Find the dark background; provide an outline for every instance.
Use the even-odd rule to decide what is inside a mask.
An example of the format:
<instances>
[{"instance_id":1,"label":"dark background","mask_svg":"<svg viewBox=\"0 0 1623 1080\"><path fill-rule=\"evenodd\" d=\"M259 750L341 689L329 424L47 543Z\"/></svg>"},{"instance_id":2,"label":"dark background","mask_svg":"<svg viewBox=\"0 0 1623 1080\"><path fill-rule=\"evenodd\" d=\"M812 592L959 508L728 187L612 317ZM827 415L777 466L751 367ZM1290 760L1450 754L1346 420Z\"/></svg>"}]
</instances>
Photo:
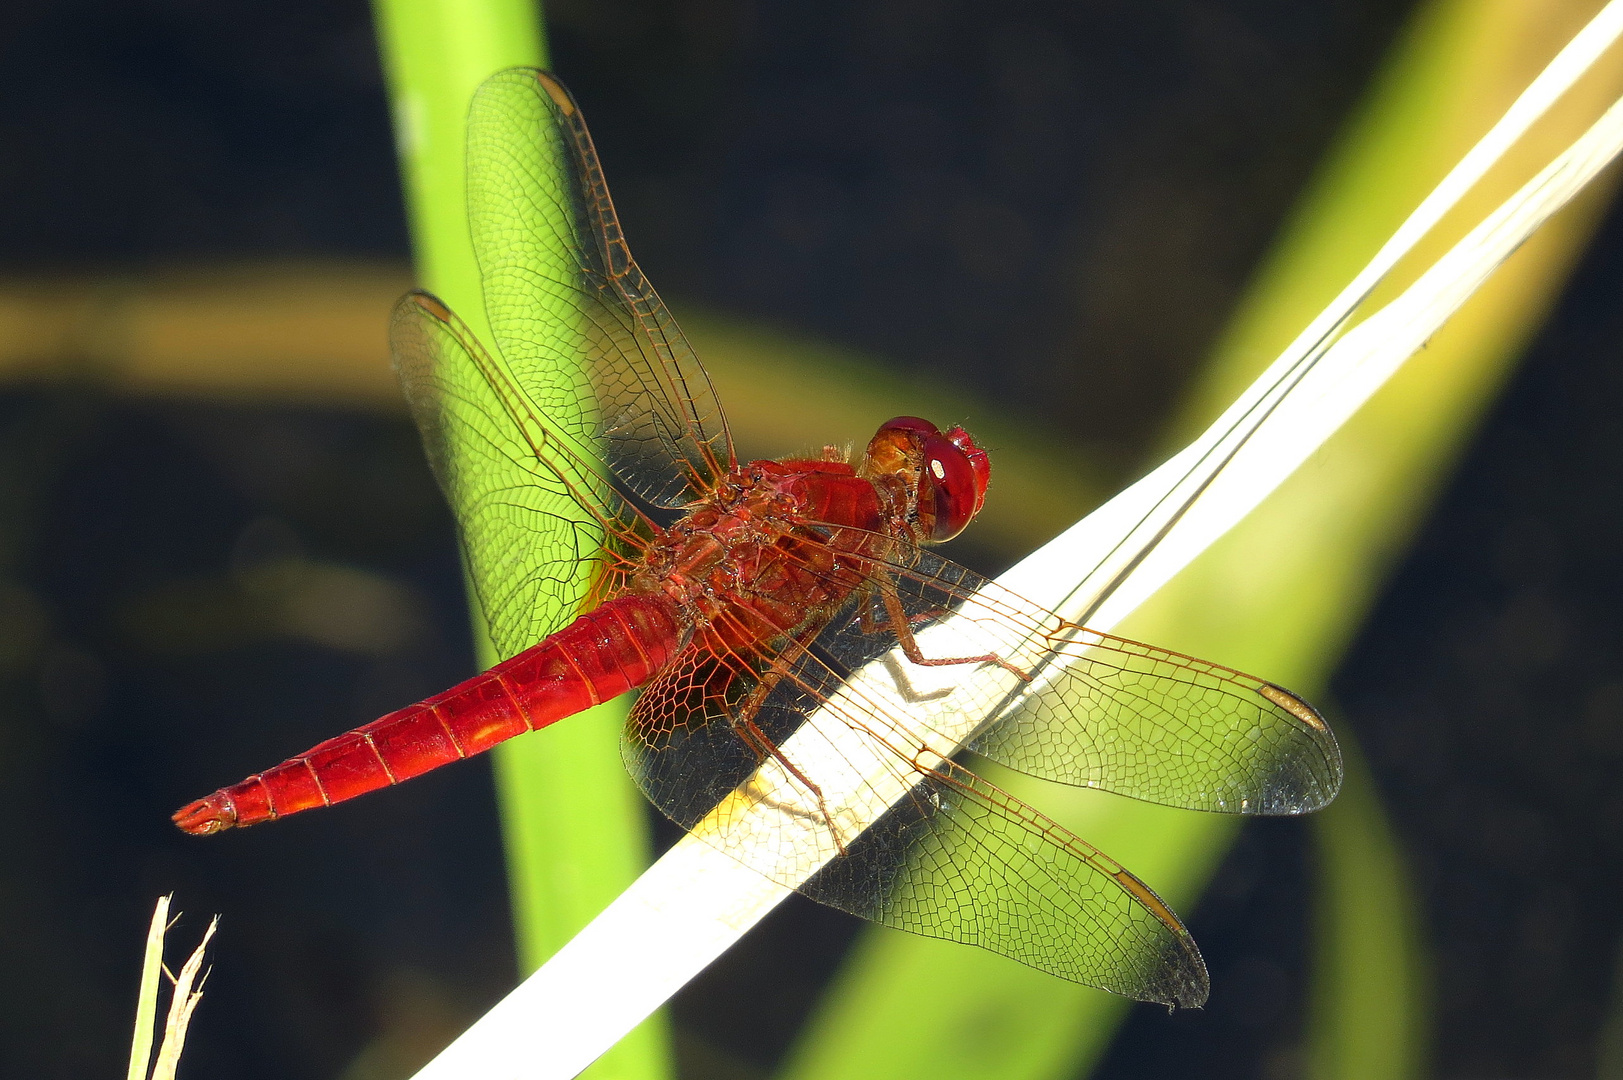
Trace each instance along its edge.
<instances>
[{"instance_id":1,"label":"dark background","mask_svg":"<svg viewBox=\"0 0 1623 1080\"><path fill-rule=\"evenodd\" d=\"M154 895L177 889L193 936L205 911L227 913L185 1068L219 1079L337 1077L380 1032L425 1054L498 998L516 974L487 765L453 768L333 812L202 844L172 832L168 811L215 784L452 682L472 670L452 532L405 420L354 411L122 400L87 384L0 393L0 1073L44 1078L118 1075L124 1055L142 931ZM1119 478L1144 464L1161 421L1410 5L1293 0L1216 3L566 2L548 8L554 64L584 104L640 262L665 291L874 351L921 379L955 382L1076 441ZM1623 638L1619 581L1623 216L1614 214L1393 581L1335 682L1336 723L1364 742L1422 890L1437 988L1434 1070L1439 1076L1587 1076L1612 990L1623 830ZM11 8L0 50L0 264L9 275L313 256L408 257L370 14L362 3L24 1ZM1297 822L1251 826L1191 921L1224 995L1201 1014L1136 1011L1101 1072L1105 1077L1298 1075L1309 850ZM783 1051L853 929L843 916L789 904L675 1003L687 1076L763 1076ZM288 589L327 580L392 620L299 633L268 613ZM400 1074L382 1059L356 1065L351 1080Z\"/></svg>"}]
</instances>

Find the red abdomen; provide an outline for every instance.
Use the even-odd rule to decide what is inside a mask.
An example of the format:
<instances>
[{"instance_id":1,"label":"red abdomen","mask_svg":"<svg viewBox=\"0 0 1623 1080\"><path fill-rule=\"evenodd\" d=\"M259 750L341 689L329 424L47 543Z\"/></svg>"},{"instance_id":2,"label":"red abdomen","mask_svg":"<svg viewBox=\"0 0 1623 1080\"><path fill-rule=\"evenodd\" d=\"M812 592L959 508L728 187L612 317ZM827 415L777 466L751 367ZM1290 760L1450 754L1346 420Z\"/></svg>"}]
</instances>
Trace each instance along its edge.
<instances>
[{"instance_id":1,"label":"red abdomen","mask_svg":"<svg viewBox=\"0 0 1623 1080\"><path fill-rule=\"evenodd\" d=\"M664 597L627 596L608 601L531 648L449 690L322 743L304 753L182 808L172 818L186 833L205 834L248 825L352 798L481 752L513 736L548 725L643 684L675 654L683 639L674 604Z\"/></svg>"}]
</instances>

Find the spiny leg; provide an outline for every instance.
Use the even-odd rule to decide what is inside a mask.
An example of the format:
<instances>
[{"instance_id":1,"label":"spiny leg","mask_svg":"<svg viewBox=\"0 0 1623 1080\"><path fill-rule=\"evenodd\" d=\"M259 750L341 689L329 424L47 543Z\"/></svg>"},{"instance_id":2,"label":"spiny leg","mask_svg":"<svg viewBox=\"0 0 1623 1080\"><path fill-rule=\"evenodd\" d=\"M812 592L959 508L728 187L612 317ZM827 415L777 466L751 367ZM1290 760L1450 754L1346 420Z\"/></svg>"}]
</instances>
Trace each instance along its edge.
<instances>
[{"instance_id":1,"label":"spiny leg","mask_svg":"<svg viewBox=\"0 0 1623 1080\"><path fill-rule=\"evenodd\" d=\"M842 856L846 853L846 848L829 810L821 788L781 751L774 741L760 728L755 719L773 689L790 675L794 664L809 651L809 643L823 629L822 625L814 625L789 638L787 646L770 660L768 667L759 676L756 685L738 706L732 722L740 737L761 762L770 757L775 760L816 798L819 812Z\"/></svg>"},{"instance_id":2,"label":"spiny leg","mask_svg":"<svg viewBox=\"0 0 1623 1080\"><path fill-rule=\"evenodd\" d=\"M887 612L884 618L876 618L873 607L874 591L871 586L865 586L858 617L861 630L864 634L871 635L890 630L891 626L891 615ZM907 625L911 628L916 628L928 622L946 617L951 612L943 607L907 615Z\"/></svg>"},{"instance_id":3,"label":"spiny leg","mask_svg":"<svg viewBox=\"0 0 1623 1080\"><path fill-rule=\"evenodd\" d=\"M875 580L891 626L905 655L911 663L921 666L945 666L967 664L993 663L1026 683L1033 677L994 653L975 656L947 658L926 658L917 644L910 620L903 609L900 596L890 575L881 569L875 573Z\"/></svg>"}]
</instances>

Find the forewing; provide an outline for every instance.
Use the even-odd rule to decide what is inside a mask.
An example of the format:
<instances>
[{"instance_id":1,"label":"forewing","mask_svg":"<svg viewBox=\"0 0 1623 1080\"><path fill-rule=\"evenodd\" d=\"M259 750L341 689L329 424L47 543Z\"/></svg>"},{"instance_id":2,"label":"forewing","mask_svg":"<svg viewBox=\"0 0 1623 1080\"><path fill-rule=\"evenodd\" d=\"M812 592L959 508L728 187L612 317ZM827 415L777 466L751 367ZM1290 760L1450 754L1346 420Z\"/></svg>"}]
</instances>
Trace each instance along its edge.
<instances>
[{"instance_id":1,"label":"forewing","mask_svg":"<svg viewBox=\"0 0 1623 1080\"><path fill-rule=\"evenodd\" d=\"M583 444L595 446L627 490L658 506L679 507L702 495L733 462L724 416L709 379L677 325L628 252L586 125L568 92L548 74L528 69L511 69L490 77L476 93L468 121L468 194L470 229L482 276L486 311L498 350L520 386L557 427Z\"/></svg>"},{"instance_id":2,"label":"forewing","mask_svg":"<svg viewBox=\"0 0 1623 1080\"><path fill-rule=\"evenodd\" d=\"M474 588L497 652L505 658L525 649L577 615L591 592L612 593L620 564L617 554L637 545L639 522L605 477L588 466L584 451L548 428L506 368L481 347L458 318L433 296L412 292L396 304L391 323L391 342L397 371L435 473L458 521Z\"/></svg>"},{"instance_id":3,"label":"forewing","mask_svg":"<svg viewBox=\"0 0 1623 1080\"><path fill-rule=\"evenodd\" d=\"M995 656L1024 677L986 660L930 667L914 665L901 655L877 586L860 608L826 630L817 642L842 675L884 657L896 685L876 710L905 709L937 736L1030 775L1177 807L1220 812L1270 815L1306 813L1326 805L1339 789L1343 772L1339 749L1324 719L1300 698L1273 684L1230 668L1077 626L953 562L909 545L890 544L888 557L874 561L875 581L892 586L926 660Z\"/></svg>"}]
</instances>

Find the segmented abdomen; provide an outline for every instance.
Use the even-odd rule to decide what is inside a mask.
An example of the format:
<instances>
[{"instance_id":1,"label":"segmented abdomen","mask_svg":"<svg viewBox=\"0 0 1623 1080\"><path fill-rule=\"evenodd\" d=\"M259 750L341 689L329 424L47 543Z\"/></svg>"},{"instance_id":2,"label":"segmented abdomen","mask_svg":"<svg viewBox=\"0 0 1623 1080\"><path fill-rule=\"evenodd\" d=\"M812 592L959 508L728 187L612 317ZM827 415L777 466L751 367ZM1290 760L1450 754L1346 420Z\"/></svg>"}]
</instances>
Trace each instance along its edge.
<instances>
[{"instance_id":1,"label":"segmented abdomen","mask_svg":"<svg viewBox=\"0 0 1623 1080\"><path fill-rule=\"evenodd\" d=\"M481 752L525 731L538 729L643 684L672 658L684 638L673 602L663 597L627 596L608 601L526 651L442 693L326 741L291 759L184 807L172 817L182 830L200 835L248 825L349 799Z\"/></svg>"}]
</instances>

